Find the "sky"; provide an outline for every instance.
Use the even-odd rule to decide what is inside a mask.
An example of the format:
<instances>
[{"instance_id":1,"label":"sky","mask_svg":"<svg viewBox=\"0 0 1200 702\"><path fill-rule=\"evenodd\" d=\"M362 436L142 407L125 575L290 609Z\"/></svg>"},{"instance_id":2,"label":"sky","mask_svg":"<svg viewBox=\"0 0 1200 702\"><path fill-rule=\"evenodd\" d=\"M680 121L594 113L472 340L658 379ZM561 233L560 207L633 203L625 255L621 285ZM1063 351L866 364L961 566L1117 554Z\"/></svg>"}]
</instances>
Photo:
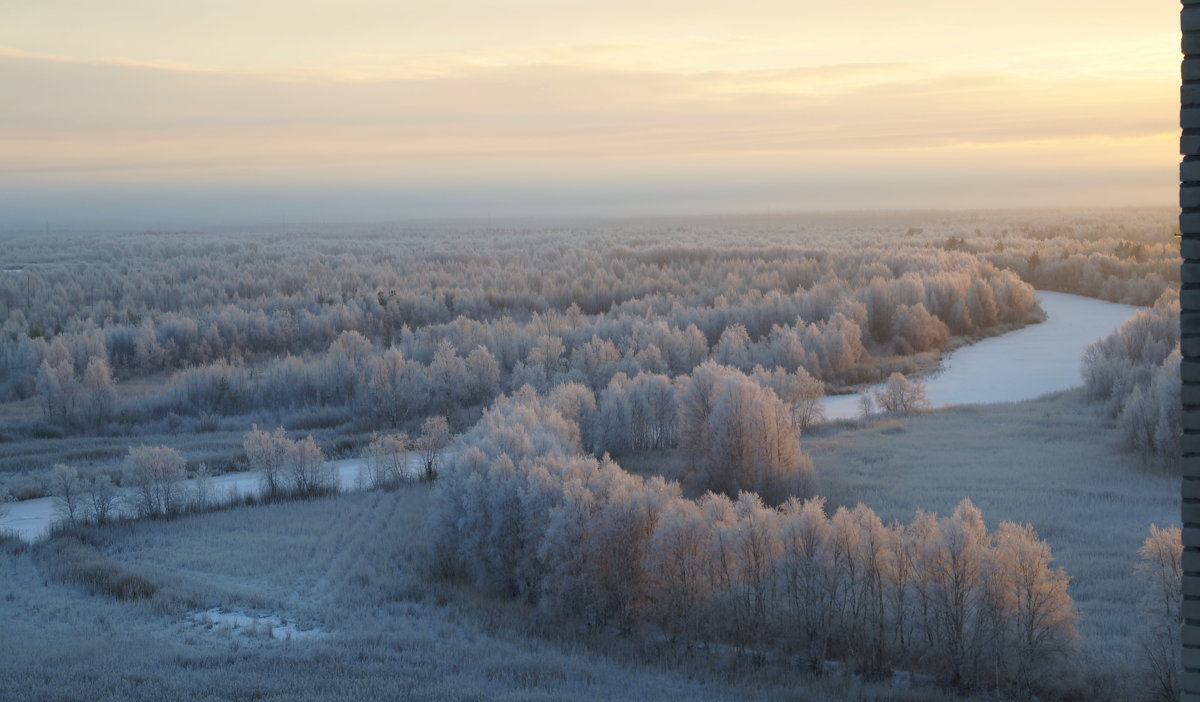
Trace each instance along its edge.
<instances>
[{"instance_id":1,"label":"sky","mask_svg":"<svg viewBox=\"0 0 1200 702\"><path fill-rule=\"evenodd\" d=\"M37 0L0 0L0 227L104 224L153 227L314 220L699 214L766 211L1081 207L1172 204L1176 198L1179 70L1178 3L1171 0L859 0L848 4L819 0L605 0L447 0L438 3L377 0Z\"/></svg>"}]
</instances>

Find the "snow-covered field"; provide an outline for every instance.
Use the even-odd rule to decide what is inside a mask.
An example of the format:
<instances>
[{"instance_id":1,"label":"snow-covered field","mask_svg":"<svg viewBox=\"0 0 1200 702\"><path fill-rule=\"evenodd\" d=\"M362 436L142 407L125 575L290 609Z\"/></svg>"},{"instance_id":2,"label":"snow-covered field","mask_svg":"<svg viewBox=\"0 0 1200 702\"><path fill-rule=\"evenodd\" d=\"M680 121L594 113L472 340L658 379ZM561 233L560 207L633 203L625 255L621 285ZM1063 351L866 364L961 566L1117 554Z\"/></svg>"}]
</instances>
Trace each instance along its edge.
<instances>
[{"instance_id":1,"label":"snow-covered field","mask_svg":"<svg viewBox=\"0 0 1200 702\"><path fill-rule=\"evenodd\" d=\"M291 622L277 615L251 615L218 607L191 615L191 621L206 628L215 627L240 631L252 636L263 636L286 641L309 639L320 636L323 632L318 629L302 629L295 622Z\"/></svg>"},{"instance_id":2,"label":"snow-covered field","mask_svg":"<svg viewBox=\"0 0 1200 702\"><path fill-rule=\"evenodd\" d=\"M942 370L935 376L926 379L927 396L934 408L952 405L1021 401L1081 385L1082 356L1086 346L1110 334L1136 313L1138 307L1056 292L1038 291L1041 305L1047 314L1046 321L964 347L944 358ZM853 419L860 415L858 394L827 397L823 402L827 419Z\"/></svg>"},{"instance_id":3,"label":"snow-covered field","mask_svg":"<svg viewBox=\"0 0 1200 702\"><path fill-rule=\"evenodd\" d=\"M25 541L34 541L47 535L56 517L55 498L50 497L7 503L7 513L0 517L0 532L12 532ZM258 494L262 487L262 476L260 471L234 472L208 478L208 491L211 500L218 503L233 501L245 496ZM332 461L338 480L339 490L343 492L363 489L366 481L366 465L363 459L354 458ZM419 454L409 453L408 464L411 475L416 476L422 468ZM197 488L195 479L186 479L180 485L181 492L186 495L195 493ZM129 510L128 504L131 500L122 500L121 510ZM131 494L129 490L124 490L122 496Z\"/></svg>"},{"instance_id":4,"label":"snow-covered field","mask_svg":"<svg viewBox=\"0 0 1200 702\"><path fill-rule=\"evenodd\" d=\"M1105 670L1124 671L1140 656L1138 633L1143 614L1137 607L1146 587L1134 574L1139 548L1151 525L1179 525L1179 476L1138 470L1137 457L1118 449L1119 434L1077 390L1025 402L971 405L841 427L805 438L804 446L820 469L820 490L830 509L862 503L871 507L882 520L908 522L919 509L947 515L963 497L971 498L993 528L1003 521L1031 524L1051 546L1056 567L1063 566L1072 578L1069 591L1080 611L1079 627L1087 654ZM1137 699L1136 695L1113 694L1116 699Z\"/></svg>"}]
</instances>

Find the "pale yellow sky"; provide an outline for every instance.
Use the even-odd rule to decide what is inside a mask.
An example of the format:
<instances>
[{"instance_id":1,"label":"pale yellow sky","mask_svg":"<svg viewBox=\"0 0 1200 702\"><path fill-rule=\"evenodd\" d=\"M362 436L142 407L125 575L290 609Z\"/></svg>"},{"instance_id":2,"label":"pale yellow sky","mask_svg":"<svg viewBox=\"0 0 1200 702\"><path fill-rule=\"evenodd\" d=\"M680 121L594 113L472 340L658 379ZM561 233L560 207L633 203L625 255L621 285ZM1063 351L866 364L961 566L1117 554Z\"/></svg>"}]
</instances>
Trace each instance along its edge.
<instances>
[{"instance_id":1,"label":"pale yellow sky","mask_svg":"<svg viewBox=\"0 0 1200 702\"><path fill-rule=\"evenodd\" d=\"M708 212L725 210L1163 204L1172 202L1177 159L1178 5L1168 0L1007 0L918 0L683 2L534 0L415 3L351 0L233 2L0 0L0 178L0 225L87 218L273 219L279 215L339 219L444 216Z\"/></svg>"}]
</instances>

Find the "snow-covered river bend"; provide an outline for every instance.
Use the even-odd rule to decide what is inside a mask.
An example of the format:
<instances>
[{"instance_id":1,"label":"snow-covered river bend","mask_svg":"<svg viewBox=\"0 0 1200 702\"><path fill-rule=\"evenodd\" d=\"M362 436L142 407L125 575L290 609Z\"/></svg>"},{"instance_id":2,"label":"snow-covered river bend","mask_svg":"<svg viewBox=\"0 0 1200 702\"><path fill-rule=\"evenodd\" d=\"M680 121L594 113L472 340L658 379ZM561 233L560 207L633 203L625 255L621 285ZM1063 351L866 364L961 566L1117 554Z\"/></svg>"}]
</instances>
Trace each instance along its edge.
<instances>
[{"instance_id":1,"label":"snow-covered river bend","mask_svg":"<svg viewBox=\"0 0 1200 702\"><path fill-rule=\"evenodd\" d=\"M1081 366L1084 349L1089 344L1112 333L1137 312L1138 307L1056 292L1038 291L1041 306L1047 314L1046 321L958 349L944 358L941 371L926 380L927 396L934 408L952 405L1019 401L1082 385ZM849 419L859 417L859 395L844 395L825 398L824 405L827 419Z\"/></svg>"},{"instance_id":2,"label":"snow-covered river bend","mask_svg":"<svg viewBox=\"0 0 1200 702\"><path fill-rule=\"evenodd\" d=\"M1080 369L1083 350L1088 344L1111 333L1136 312L1138 308L1067 294L1039 291L1040 302L1047 315L1046 321L957 350L944 359L942 371L927 380L927 396L934 407L959 404L1018 401L1081 385ZM8 513L0 519L0 531L12 531L28 541L46 535L55 516L53 498L43 498L6 504ZM224 474L210 479L210 494L217 500L255 493L260 489L260 475L255 472ZM833 419L856 418L859 414L857 394L825 398L826 418ZM342 491L359 488L363 463L359 458L334 461ZM410 469L416 470L417 455L411 454ZM184 481L184 490L194 490L193 481Z\"/></svg>"}]
</instances>

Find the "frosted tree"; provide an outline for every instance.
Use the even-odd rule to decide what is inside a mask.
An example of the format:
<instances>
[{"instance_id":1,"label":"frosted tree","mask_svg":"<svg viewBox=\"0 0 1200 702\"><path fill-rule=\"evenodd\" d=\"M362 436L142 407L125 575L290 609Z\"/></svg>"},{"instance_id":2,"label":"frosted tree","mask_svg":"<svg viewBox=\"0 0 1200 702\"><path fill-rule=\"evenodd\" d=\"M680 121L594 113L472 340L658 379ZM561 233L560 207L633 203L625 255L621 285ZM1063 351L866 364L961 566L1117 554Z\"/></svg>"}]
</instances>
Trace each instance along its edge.
<instances>
[{"instance_id":1,"label":"frosted tree","mask_svg":"<svg viewBox=\"0 0 1200 702\"><path fill-rule=\"evenodd\" d=\"M737 323L726 328L722 333L720 339L713 352L713 360L722 365L732 366L740 369L747 368L750 356L750 339L746 327Z\"/></svg>"},{"instance_id":2,"label":"frosted tree","mask_svg":"<svg viewBox=\"0 0 1200 702\"><path fill-rule=\"evenodd\" d=\"M680 637L689 645L699 638L701 622L698 610L709 593L706 574L709 567L705 545L710 536L711 522L705 517L696 503L689 500L672 500L664 506L647 547L644 566L647 576L647 596L651 604L649 612L663 630L675 637Z\"/></svg>"},{"instance_id":3,"label":"frosted tree","mask_svg":"<svg viewBox=\"0 0 1200 702\"><path fill-rule=\"evenodd\" d=\"M371 343L360 331L348 330L341 333L329 347L322 364L322 385L327 396L346 402L353 401L363 378L367 371L367 365L371 352Z\"/></svg>"},{"instance_id":4,"label":"frosted tree","mask_svg":"<svg viewBox=\"0 0 1200 702\"><path fill-rule=\"evenodd\" d=\"M631 382L624 372L618 372L599 394L597 415L595 421L595 431L598 449L619 456L643 448L637 436L644 428L644 424L634 417L634 406L631 396Z\"/></svg>"},{"instance_id":5,"label":"frosted tree","mask_svg":"<svg viewBox=\"0 0 1200 702\"><path fill-rule=\"evenodd\" d=\"M45 415L50 421L70 422L75 412L79 388L79 380L75 373L73 362L68 356L53 364L49 358L43 361L39 369L36 381L37 392Z\"/></svg>"},{"instance_id":6,"label":"frosted tree","mask_svg":"<svg viewBox=\"0 0 1200 702\"><path fill-rule=\"evenodd\" d=\"M945 345L949 337L949 329L945 323L929 313L920 301L913 305L900 305L896 307L893 319L893 342L898 353L910 354L940 349Z\"/></svg>"},{"instance_id":7,"label":"frosted tree","mask_svg":"<svg viewBox=\"0 0 1200 702\"><path fill-rule=\"evenodd\" d=\"M76 525L83 515L85 499L84 490L84 484L75 468L61 463L55 465L50 476L50 491L54 498L55 510L59 517L64 520L72 526Z\"/></svg>"},{"instance_id":8,"label":"frosted tree","mask_svg":"<svg viewBox=\"0 0 1200 702\"><path fill-rule=\"evenodd\" d=\"M366 396L371 411L381 420L392 426L397 426L410 416L422 410L429 401L430 382L423 368L416 362L407 360L399 349L391 348L381 356L368 361ZM451 382L447 374L439 388L439 393L447 390L445 383ZM457 366L447 361L446 366Z\"/></svg>"},{"instance_id":9,"label":"frosted tree","mask_svg":"<svg viewBox=\"0 0 1200 702\"><path fill-rule=\"evenodd\" d=\"M869 389L859 394L857 404L860 418L864 420L870 420L877 412L875 393Z\"/></svg>"},{"instance_id":10,"label":"frosted tree","mask_svg":"<svg viewBox=\"0 0 1200 702\"><path fill-rule=\"evenodd\" d=\"M288 451L292 443L286 436L283 428L279 427L273 432L268 432L258 429L257 425L252 425L251 431L246 434L243 443L243 448L246 454L250 469L260 472L264 498L271 499L283 494L285 490L284 473Z\"/></svg>"},{"instance_id":11,"label":"frosted tree","mask_svg":"<svg viewBox=\"0 0 1200 702\"><path fill-rule=\"evenodd\" d=\"M99 524L106 524L115 514L119 495L110 477L103 473L98 473L86 482L84 498L85 502L85 510L89 519Z\"/></svg>"},{"instance_id":12,"label":"frosted tree","mask_svg":"<svg viewBox=\"0 0 1200 702\"><path fill-rule=\"evenodd\" d=\"M978 279L971 284L967 294L967 303L971 318L978 328L985 328L994 326L999 322L1000 310L996 302L994 292L990 284L986 280Z\"/></svg>"},{"instance_id":13,"label":"frosted tree","mask_svg":"<svg viewBox=\"0 0 1200 702\"><path fill-rule=\"evenodd\" d=\"M470 393L465 360L459 356L453 344L443 339L438 345L430 365L426 370L433 407L441 408L445 411L462 402Z\"/></svg>"},{"instance_id":14,"label":"frosted tree","mask_svg":"<svg viewBox=\"0 0 1200 702\"><path fill-rule=\"evenodd\" d=\"M366 473L366 486L373 489L394 487L409 479L408 464L409 439L406 433L375 435L363 451Z\"/></svg>"},{"instance_id":15,"label":"frosted tree","mask_svg":"<svg viewBox=\"0 0 1200 702\"><path fill-rule=\"evenodd\" d=\"M764 505L759 495L743 491L734 504L738 517L727 533L729 558L721 566L734 569L733 579L737 584L733 589L735 620L734 624L739 638L749 644L764 639L769 623L770 606L774 595L774 570L782 549L779 513Z\"/></svg>"},{"instance_id":16,"label":"frosted tree","mask_svg":"<svg viewBox=\"0 0 1200 702\"><path fill-rule=\"evenodd\" d=\"M421 433L415 441L415 445L421 457L423 469L423 478L427 481L431 481L437 478L440 461L443 452L450 442L451 436L446 418L441 416L434 416L426 419L422 424Z\"/></svg>"},{"instance_id":17,"label":"frosted tree","mask_svg":"<svg viewBox=\"0 0 1200 702\"><path fill-rule=\"evenodd\" d=\"M583 572L591 596L588 605L595 623L603 624L613 620L626 629L645 612L644 600L648 583L642 565L649 542L663 505L679 495L678 484L667 484L660 476L647 481L625 472L611 462L602 461L598 467L604 487L594 515L590 518L582 538Z\"/></svg>"},{"instance_id":18,"label":"frosted tree","mask_svg":"<svg viewBox=\"0 0 1200 702\"><path fill-rule=\"evenodd\" d=\"M337 491L336 474L332 465L327 462L324 453L317 445L312 436L308 435L303 439L287 442L284 451L284 464L292 493L304 496L310 496Z\"/></svg>"},{"instance_id":19,"label":"frosted tree","mask_svg":"<svg viewBox=\"0 0 1200 702\"><path fill-rule=\"evenodd\" d=\"M787 625L782 628L785 651L798 653L808 669L819 671L827 657L829 639L834 629L832 618L838 589L832 575L829 523L824 511L824 498L813 498L803 501L793 498L781 505L780 552L778 571L780 582L781 613Z\"/></svg>"},{"instance_id":20,"label":"frosted tree","mask_svg":"<svg viewBox=\"0 0 1200 702\"><path fill-rule=\"evenodd\" d=\"M206 463L201 463L196 469L193 474L192 506L199 511L206 511L212 504L213 497L212 474Z\"/></svg>"},{"instance_id":21,"label":"frosted tree","mask_svg":"<svg viewBox=\"0 0 1200 702\"><path fill-rule=\"evenodd\" d=\"M468 401L475 403L490 401L496 394L498 390L500 375L499 365L494 355L485 346L476 346L467 356L465 362L465 370L467 386L469 390L467 394Z\"/></svg>"},{"instance_id":22,"label":"frosted tree","mask_svg":"<svg viewBox=\"0 0 1200 702\"><path fill-rule=\"evenodd\" d=\"M768 503L777 504L792 496L806 497L815 486L815 476L810 458L800 450L798 435L792 425L789 411L770 389L763 388L746 377L739 375L723 379L714 389L715 395L702 442L711 485L715 489L733 494L742 489L757 491Z\"/></svg>"},{"instance_id":23,"label":"frosted tree","mask_svg":"<svg viewBox=\"0 0 1200 702\"><path fill-rule=\"evenodd\" d=\"M591 339L574 350L571 357L571 367L580 372L592 388L599 388L607 385L622 357L620 352L612 341L593 335Z\"/></svg>"},{"instance_id":24,"label":"frosted tree","mask_svg":"<svg viewBox=\"0 0 1200 702\"><path fill-rule=\"evenodd\" d=\"M928 408L930 404L926 396L925 383L921 379L910 380L899 372L894 372L889 377L883 388L874 391L874 402L885 412L892 414L905 414Z\"/></svg>"},{"instance_id":25,"label":"frosted tree","mask_svg":"<svg viewBox=\"0 0 1200 702\"><path fill-rule=\"evenodd\" d=\"M90 423L94 426L103 426L112 416L115 408L116 398L115 386L107 360L99 356L93 356L88 363L83 378L81 389L82 402L85 413Z\"/></svg>"},{"instance_id":26,"label":"frosted tree","mask_svg":"<svg viewBox=\"0 0 1200 702\"><path fill-rule=\"evenodd\" d=\"M939 520L936 533L929 543L929 551L922 556L927 559L923 585L928 598L925 625L930 634L931 652L943 667L942 672L951 683L958 685L972 679L979 663L984 639L983 578L990 539L980 513L970 500L963 499L950 516Z\"/></svg>"},{"instance_id":27,"label":"frosted tree","mask_svg":"<svg viewBox=\"0 0 1200 702\"><path fill-rule=\"evenodd\" d=\"M768 372L759 365L754 370L752 377L763 386L771 388L776 394L790 409L793 425L802 431L811 425L824 420L824 408L822 403L825 393L825 387L822 381L814 377L805 368L799 368L792 374L777 366L773 372Z\"/></svg>"},{"instance_id":28,"label":"frosted tree","mask_svg":"<svg viewBox=\"0 0 1200 702\"><path fill-rule=\"evenodd\" d=\"M1183 600L1182 585L1182 545L1181 528L1173 526L1162 528L1152 524L1150 530L1139 551L1142 560L1136 565L1136 571L1146 588L1141 606L1146 615L1140 635L1144 656L1146 674L1151 682L1157 698L1165 701L1178 699L1180 694L1182 604Z\"/></svg>"},{"instance_id":29,"label":"frosted tree","mask_svg":"<svg viewBox=\"0 0 1200 702\"><path fill-rule=\"evenodd\" d=\"M676 403L680 434L679 438L680 444L692 459L693 464L705 457L708 442L706 437L716 396L716 385L730 372L714 362L709 361L695 368L689 376L684 376L676 380Z\"/></svg>"},{"instance_id":30,"label":"frosted tree","mask_svg":"<svg viewBox=\"0 0 1200 702\"><path fill-rule=\"evenodd\" d=\"M1182 404L1180 400L1179 365L1179 310L1178 293L1172 291L1161 296L1152 308L1141 310L1114 333L1089 346L1084 353L1083 376L1088 399L1100 404L1104 413L1116 419L1124 444L1149 460L1155 460L1165 467L1177 468L1182 434Z\"/></svg>"},{"instance_id":31,"label":"frosted tree","mask_svg":"<svg viewBox=\"0 0 1200 702\"><path fill-rule=\"evenodd\" d=\"M179 483L184 477L184 459L175 449L164 446L142 446L130 447L127 458L124 483L134 489L136 509L143 516L169 515L177 511L181 505L180 500Z\"/></svg>"},{"instance_id":32,"label":"frosted tree","mask_svg":"<svg viewBox=\"0 0 1200 702\"><path fill-rule=\"evenodd\" d=\"M564 356L566 348L561 338L553 335L542 335L530 350L525 359L525 366L532 369L536 368L540 377L547 384L539 389L546 389L553 381L566 367L566 360Z\"/></svg>"},{"instance_id":33,"label":"frosted tree","mask_svg":"<svg viewBox=\"0 0 1200 702\"><path fill-rule=\"evenodd\" d=\"M1071 653L1078 639L1075 626L1076 614L1067 591L1069 578L1063 569L1052 569L1050 546L1038 537L1031 526L1004 522L995 533L987 586L993 597L993 605L1005 613L1000 618L1005 630L1002 635L1000 655L1007 651L1012 659L1012 674L1020 687L1029 692L1055 670L1061 659Z\"/></svg>"},{"instance_id":34,"label":"frosted tree","mask_svg":"<svg viewBox=\"0 0 1200 702\"><path fill-rule=\"evenodd\" d=\"M550 405L561 414L564 418L577 423L581 428L590 421L592 415L596 409L596 399L594 393L582 383L571 382L557 385L550 391L547 399Z\"/></svg>"},{"instance_id":35,"label":"frosted tree","mask_svg":"<svg viewBox=\"0 0 1200 702\"><path fill-rule=\"evenodd\" d=\"M1124 399L1124 405L1116 419L1124 445L1137 451L1147 458L1159 457L1168 465L1175 465L1181 452L1182 420L1181 384L1179 380L1181 356L1178 350L1171 353L1149 376L1144 382L1135 386Z\"/></svg>"}]
</instances>

